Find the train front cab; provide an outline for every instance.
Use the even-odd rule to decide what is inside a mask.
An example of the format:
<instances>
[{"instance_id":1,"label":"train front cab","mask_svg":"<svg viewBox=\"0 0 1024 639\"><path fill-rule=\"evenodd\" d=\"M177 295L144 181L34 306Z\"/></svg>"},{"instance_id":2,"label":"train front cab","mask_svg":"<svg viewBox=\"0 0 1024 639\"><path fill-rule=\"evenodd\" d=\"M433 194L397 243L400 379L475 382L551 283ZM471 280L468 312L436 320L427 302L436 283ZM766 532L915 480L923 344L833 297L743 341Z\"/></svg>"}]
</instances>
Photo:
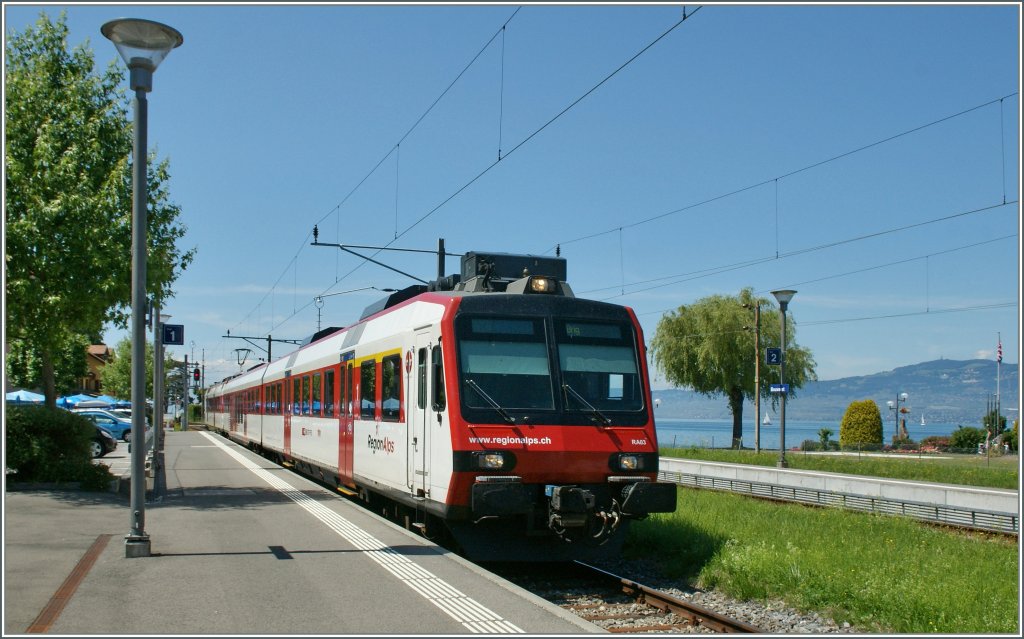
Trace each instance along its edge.
<instances>
[{"instance_id":1,"label":"train front cab","mask_svg":"<svg viewBox=\"0 0 1024 639\"><path fill-rule=\"evenodd\" d=\"M658 452L640 328L632 312L624 307L554 295L489 295L464 297L449 322L445 358L453 369L448 388L454 463L449 503L454 505L449 528L467 555L482 560L562 560L613 555L621 548L628 522L658 512L674 512L678 491L674 484L657 482Z\"/></svg>"}]
</instances>

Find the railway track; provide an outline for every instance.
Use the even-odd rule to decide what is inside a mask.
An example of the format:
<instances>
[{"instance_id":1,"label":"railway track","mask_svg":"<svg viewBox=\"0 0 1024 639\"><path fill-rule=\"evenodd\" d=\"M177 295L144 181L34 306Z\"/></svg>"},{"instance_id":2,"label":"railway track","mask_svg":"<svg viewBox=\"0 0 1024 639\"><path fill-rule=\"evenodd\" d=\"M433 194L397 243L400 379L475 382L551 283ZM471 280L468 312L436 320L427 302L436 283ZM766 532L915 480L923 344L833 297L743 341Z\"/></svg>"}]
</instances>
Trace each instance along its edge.
<instances>
[{"instance_id":1,"label":"railway track","mask_svg":"<svg viewBox=\"0 0 1024 639\"><path fill-rule=\"evenodd\" d=\"M633 598L635 602L661 612L662 615L651 614L648 610L640 610L634 613L621 614L620 618L632 621L643 621L644 625L627 624L620 631L616 628L607 628L611 632L671 632L699 626L718 633L748 633L763 634L761 630L743 621L735 619L639 583L582 562L575 562L579 569L587 571L593 578L603 580L613 588L619 588L623 594ZM597 617L605 619L611 616L598 613ZM587 618L592 613L588 612L580 616ZM675 621L671 617L683 620Z\"/></svg>"},{"instance_id":2,"label":"railway track","mask_svg":"<svg viewBox=\"0 0 1024 639\"><path fill-rule=\"evenodd\" d=\"M583 562L571 564L549 564L487 566L507 579L612 633L754 633L763 634L762 630L741 620L736 619Z\"/></svg>"}]
</instances>

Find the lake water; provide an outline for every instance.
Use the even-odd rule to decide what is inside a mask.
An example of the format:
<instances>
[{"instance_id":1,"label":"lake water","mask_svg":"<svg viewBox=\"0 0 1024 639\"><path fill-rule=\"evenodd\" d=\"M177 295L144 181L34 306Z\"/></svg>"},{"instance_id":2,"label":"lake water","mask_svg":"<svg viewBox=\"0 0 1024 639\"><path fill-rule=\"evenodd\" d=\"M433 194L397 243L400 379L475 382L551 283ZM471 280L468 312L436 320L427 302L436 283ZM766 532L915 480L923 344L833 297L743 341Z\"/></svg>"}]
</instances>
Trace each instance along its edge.
<instances>
[{"instance_id":1,"label":"lake water","mask_svg":"<svg viewBox=\"0 0 1024 639\"><path fill-rule=\"evenodd\" d=\"M656 427L659 446L666 447L728 448L731 444L732 420L704 420L656 418ZM805 440L819 441L818 430L826 427L832 430L831 440L839 441L839 421L806 421L786 419L786 449L797 447ZM928 423L924 426L907 421L906 428L911 440L918 441L932 435L947 436L957 429L958 424L942 423ZM779 450L780 428L774 416L773 423L760 426L760 448ZM754 448L755 440L755 429L753 421L743 420L743 447ZM895 432L895 425L891 420L887 423L883 422L883 442L890 443Z\"/></svg>"}]
</instances>

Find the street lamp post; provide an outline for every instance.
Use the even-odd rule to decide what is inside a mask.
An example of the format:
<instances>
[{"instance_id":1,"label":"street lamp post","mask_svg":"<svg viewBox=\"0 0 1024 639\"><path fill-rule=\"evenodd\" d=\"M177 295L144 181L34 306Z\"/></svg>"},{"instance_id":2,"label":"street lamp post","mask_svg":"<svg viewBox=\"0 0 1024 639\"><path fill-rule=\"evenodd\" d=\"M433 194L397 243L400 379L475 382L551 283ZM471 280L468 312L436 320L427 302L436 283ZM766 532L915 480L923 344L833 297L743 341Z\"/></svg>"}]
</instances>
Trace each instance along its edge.
<instances>
[{"instance_id":1,"label":"street lamp post","mask_svg":"<svg viewBox=\"0 0 1024 639\"><path fill-rule=\"evenodd\" d=\"M900 439L901 437L899 418L901 409L900 408L901 401L904 405L903 411L907 411L905 407L908 397L907 393L898 393L895 402L891 400L887 402L888 407L890 411L893 411L895 416L894 421L895 430L894 431L894 439Z\"/></svg>"},{"instance_id":2,"label":"street lamp post","mask_svg":"<svg viewBox=\"0 0 1024 639\"><path fill-rule=\"evenodd\" d=\"M754 352L755 356L754 361L755 365L754 382L755 390L754 397L755 417L754 428L755 426L754 437L755 453L760 453L760 428L761 424L760 395L761 388L760 377L760 320L761 302L755 300L753 304L742 304L746 308L752 308L754 312Z\"/></svg>"},{"instance_id":3,"label":"street lamp post","mask_svg":"<svg viewBox=\"0 0 1024 639\"><path fill-rule=\"evenodd\" d=\"M786 340L786 312L788 304L795 294L796 290L777 290L771 292L780 304L781 326L781 350L780 373L780 383L782 387L780 413L780 454L777 463L777 467L785 469L788 465L785 458L785 446L786 402L788 393L785 384Z\"/></svg>"},{"instance_id":4,"label":"street lamp post","mask_svg":"<svg viewBox=\"0 0 1024 639\"><path fill-rule=\"evenodd\" d=\"M163 326L172 316L160 313L160 307L158 303L154 305L153 313L156 320L154 324L154 374L153 397L153 422L152 426L154 430L153 443L153 464L154 492L157 497L161 497L166 489L166 477L164 469L164 436L163 427L164 381L165 377L164 364L164 348L162 340Z\"/></svg>"},{"instance_id":5,"label":"street lamp post","mask_svg":"<svg viewBox=\"0 0 1024 639\"><path fill-rule=\"evenodd\" d=\"M130 70L130 88L135 92L132 190L133 194L132 217L132 362L131 366L132 440L137 444L145 441L145 311L146 301L147 155L148 105L146 95L152 88L152 75L169 52L182 44L183 38L177 30L163 24L147 20L120 18L105 23L101 28L102 35L112 41ZM130 509L131 528L126 540L126 558L150 556L150 539L144 528L145 474L144 463L145 445L136 445L132 448Z\"/></svg>"}]
</instances>

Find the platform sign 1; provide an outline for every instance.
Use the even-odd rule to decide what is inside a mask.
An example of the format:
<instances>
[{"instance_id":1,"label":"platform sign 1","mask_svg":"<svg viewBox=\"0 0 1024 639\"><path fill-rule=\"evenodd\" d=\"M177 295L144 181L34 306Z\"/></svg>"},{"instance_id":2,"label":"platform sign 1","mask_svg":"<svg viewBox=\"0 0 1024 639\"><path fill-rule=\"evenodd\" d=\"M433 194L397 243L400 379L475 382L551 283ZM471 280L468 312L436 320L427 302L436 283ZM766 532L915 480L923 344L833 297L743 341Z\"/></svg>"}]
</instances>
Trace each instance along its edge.
<instances>
[{"instance_id":1,"label":"platform sign 1","mask_svg":"<svg viewBox=\"0 0 1024 639\"><path fill-rule=\"evenodd\" d=\"M183 325L162 324L162 343L166 345L184 345L184 329Z\"/></svg>"},{"instance_id":2,"label":"platform sign 1","mask_svg":"<svg viewBox=\"0 0 1024 639\"><path fill-rule=\"evenodd\" d=\"M772 365L781 365L783 357L781 348L766 348L766 360L767 364Z\"/></svg>"},{"instance_id":3,"label":"platform sign 1","mask_svg":"<svg viewBox=\"0 0 1024 639\"><path fill-rule=\"evenodd\" d=\"M770 393L788 394L789 390L789 384L770 384Z\"/></svg>"}]
</instances>

